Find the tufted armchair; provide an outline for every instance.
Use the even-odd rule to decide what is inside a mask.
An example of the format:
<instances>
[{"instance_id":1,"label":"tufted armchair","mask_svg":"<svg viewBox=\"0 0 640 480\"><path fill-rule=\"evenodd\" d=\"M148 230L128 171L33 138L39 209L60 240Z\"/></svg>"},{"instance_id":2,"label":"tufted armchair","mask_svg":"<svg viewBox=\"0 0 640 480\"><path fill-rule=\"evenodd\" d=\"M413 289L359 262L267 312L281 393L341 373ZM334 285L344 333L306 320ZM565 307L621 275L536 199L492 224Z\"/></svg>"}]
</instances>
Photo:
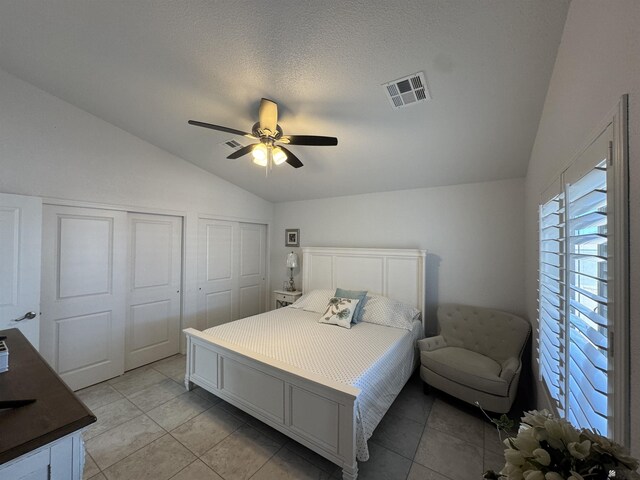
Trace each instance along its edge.
<instances>
[{"instance_id":1,"label":"tufted armchair","mask_svg":"<svg viewBox=\"0 0 640 480\"><path fill-rule=\"evenodd\" d=\"M483 408L492 412L505 413L509 411L515 398L522 365L521 356L531 329L530 325L526 320L508 313L490 309L453 304L447 304L439 307L437 314L440 332L439 336L422 339L418 342L421 362L420 374L423 381L434 387L472 404L478 401Z\"/></svg>"}]
</instances>

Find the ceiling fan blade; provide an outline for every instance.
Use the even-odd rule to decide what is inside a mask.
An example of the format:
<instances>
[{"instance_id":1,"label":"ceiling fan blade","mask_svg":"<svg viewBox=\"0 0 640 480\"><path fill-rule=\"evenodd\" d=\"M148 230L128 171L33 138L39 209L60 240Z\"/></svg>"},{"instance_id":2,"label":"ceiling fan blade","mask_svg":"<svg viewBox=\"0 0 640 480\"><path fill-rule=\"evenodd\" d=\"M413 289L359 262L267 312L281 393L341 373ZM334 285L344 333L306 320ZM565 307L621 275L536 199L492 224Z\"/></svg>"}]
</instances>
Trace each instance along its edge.
<instances>
[{"instance_id":1,"label":"ceiling fan blade","mask_svg":"<svg viewBox=\"0 0 640 480\"><path fill-rule=\"evenodd\" d=\"M286 153L287 157L286 163L290 165L295 168L299 168L303 166L303 163L289 150L282 146L279 147Z\"/></svg>"},{"instance_id":2,"label":"ceiling fan blade","mask_svg":"<svg viewBox=\"0 0 640 480\"><path fill-rule=\"evenodd\" d=\"M334 146L338 144L338 139L334 137L321 136L303 135L287 135L279 139L280 142L292 145L320 146Z\"/></svg>"},{"instance_id":3,"label":"ceiling fan blade","mask_svg":"<svg viewBox=\"0 0 640 480\"><path fill-rule=\"evenodd\" d=\"M259 111L259 119L260 129L269 131L275 133L277 126L278 114L277 103L271 100L262 97L260 104Z\"/></svg>"},{"instance_id":4,"label":"ceiling fan blade","mask_svg":"<svg viewBox=\"0 0 640 480\"><path fill-rule=\"evenodd\" d=\"M188 124L201 127L207 128L232 134L241 136L245 136L251 138L255 138L252 134L238 130L227 127L211 124L193 120L188 120Z\"/></svg>"},{"instance_id":5,"label":"ceiling fan blade","mask_svg":"<svg viewBox=\"0 0 640 480\"><path fill-rule=\"evenodd\" d=\"M227 155L227 159L236 159L247 154L248 153L252 151L256 144L251 144L246 146L245 146L234 152L228 156Z\"/></svg>"}]
</instances>

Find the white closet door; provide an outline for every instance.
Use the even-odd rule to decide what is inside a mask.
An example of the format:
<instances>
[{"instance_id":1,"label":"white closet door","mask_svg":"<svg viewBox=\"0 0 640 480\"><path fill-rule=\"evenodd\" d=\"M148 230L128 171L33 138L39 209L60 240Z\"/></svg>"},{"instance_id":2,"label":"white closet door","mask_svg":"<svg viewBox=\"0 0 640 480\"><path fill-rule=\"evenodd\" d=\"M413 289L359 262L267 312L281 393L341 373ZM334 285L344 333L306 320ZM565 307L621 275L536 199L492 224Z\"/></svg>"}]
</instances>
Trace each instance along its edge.
<instances>
[{"instance_id":1,"label":"white closet door","mask_svg":"<svg viewBox=\"0 0 640 480\"><path fill-rule=\"evenodd\" d=\"M42 314L41 323L41 353L72 389L78 389L119 375L124 372L124 343L126 292L127 213L117 211L45 205L43 211Z\"/></svg>"},{"instance_id":2,"label":"white closet door","mask_svg":"<svg viewBox=\"0 0 640 480\"><path fill-rule=\"evenodd\" d=\"M129 287L125 349L126 348L125 369L129 370L178 353L181 322L181 312L180 299L182 267L182 219L178 217L129 213L128 217L129 223Z\"/></svg>"},{"instance_id":3,"label":"white closet door","mask_svg":"<svg viewBox=\"0 0 640 480\"><path fill-rule=\"evenodd\" d=\"M238 278L239 288L238 294L239 300L238 318L243 318L261 313L265 310L265 293L266 283L265 279L266 269L266 225L243 223L239 223L239 243L240 265Z\"/></svg>"},{"instance_id":4,"label":"white closet door","mask_svg":"<svg viewBox=\"0 0 640 480\"><path fill-rule=\"evenodd\" d=\"M198 299L199 325L203 329L229 322L237 318L237 289L238 255L237 250L238 224L234 222L204 219L199 219L198 281L199 295Z\"/></svg>"},{"instance_id":5,"label":"white closet door","mask_svg":"<svg viewBox=\"0 0 640 480\"><path fill-rule=\"evenodd\" d=\"M40 198L16 195L0 194L0 329L19 328L28 340L38 349L40 328L39 314L40 310L41 237L42 217L42 203ZM35 317L22 320L18 322L12 321L24 316L29 312L35 313Z\"/></svg>"}]
</instances>

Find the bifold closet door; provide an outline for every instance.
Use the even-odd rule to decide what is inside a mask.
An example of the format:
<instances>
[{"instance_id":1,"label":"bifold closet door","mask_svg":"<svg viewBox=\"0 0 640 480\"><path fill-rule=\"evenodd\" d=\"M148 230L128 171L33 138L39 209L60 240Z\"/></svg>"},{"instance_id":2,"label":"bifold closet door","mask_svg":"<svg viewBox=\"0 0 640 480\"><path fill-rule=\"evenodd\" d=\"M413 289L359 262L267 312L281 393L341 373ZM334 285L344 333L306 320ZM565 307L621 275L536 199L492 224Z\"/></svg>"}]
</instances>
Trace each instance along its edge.
<instances>
[{"instance_id":1,"label":"bifold closet door","mask_svg":"<svg viewBox=\"0 0 640 480\"><path fill-rule=\"evenodd\" d=\"M175 354L179 352L181 317L180 295L182 270L182 219L178 217L128 213L129 255L128 267L129 287L125 349L126 347L125 369L129 370Z\"/></svg>"},{"instance_id":2,"label":"bifold closet door","mask_svg":"<svg viewBox=\"0 0 640 480\"><path fill-rule=\"evenodd\" d=\"M239 298L239 314L237 318L243 318L265 312L266 265L266 225L245 223L239 223L239 250L240 260L238 280L239 284L238 294Z\"/></svg>"},{"instance_id":3,"label":"bifold closet door","mask_svg":"<svg viewBox=\"0 0 640 480\"><path fill-rule=\"evenodd\" d=\"M127 213L119 211L45 205L43 211L41 353L72 389L78 389L119 375L124 372L124 346L126 291L127 225Z\"/></svg>"},{"instance_id":4,"label":"bifold closet door","mask_svg":"<svg viewBox=\"0 0 640 480\"><path fill-rule=\"evenodd\" d=\"M198 299L199 327L204 329L263 312L265 303L266 239L266 225L207 219L199 219L198 259Z\"/></svg>"},{"instance_id":5,"label":"bifold closet door","mask_svg":"<svg viewBox=\"0 0 640 480\"><path fill-rule=\"evenodd\" d=\"M199 327L208 328L232 321L237 318L237 279L238 263L237 240L238 232L237 223L217 220L199 219L198 260L198 297Z\"/></svg>"}]
</instances>

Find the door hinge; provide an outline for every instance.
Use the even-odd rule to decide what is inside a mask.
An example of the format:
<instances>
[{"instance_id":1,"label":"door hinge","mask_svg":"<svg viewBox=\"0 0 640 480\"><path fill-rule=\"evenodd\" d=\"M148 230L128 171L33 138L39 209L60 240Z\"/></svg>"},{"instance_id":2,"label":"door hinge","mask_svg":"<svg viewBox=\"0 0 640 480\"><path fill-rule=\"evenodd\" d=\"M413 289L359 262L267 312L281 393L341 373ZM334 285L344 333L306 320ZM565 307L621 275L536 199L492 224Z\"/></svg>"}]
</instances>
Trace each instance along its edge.
<instances>
[{"instance_id":1,"label":"door hinge","mask_svg":"<svg viewBox=\"0 0 640 480\"><path fill-rule=\"evenodd\" d=\"M613 331L609 331L608 338L608 349L609 355L612 359L614 356L614 333Z\"/></svg>"},{"instance_id":2,"label":"door hinge","mask_svg":"<svg viewBox=\"0 0 640 480\"><path fill-rule=\"evenodd\" d=\"M611 141L609 141L608 152L608 163L611 167L613 164L613 142Z\"/></svg>"},{"instance_id":3,"label":"door hinge","mask_svg":"<svg viewBox=\"0 0 640 480\"><path fill-rule=\"evenodd\" d=\"M48 465L47 466L47 480L51 480L52 477L51 472L51 464L50 464Z\"/></svg>"}]
</instances>

